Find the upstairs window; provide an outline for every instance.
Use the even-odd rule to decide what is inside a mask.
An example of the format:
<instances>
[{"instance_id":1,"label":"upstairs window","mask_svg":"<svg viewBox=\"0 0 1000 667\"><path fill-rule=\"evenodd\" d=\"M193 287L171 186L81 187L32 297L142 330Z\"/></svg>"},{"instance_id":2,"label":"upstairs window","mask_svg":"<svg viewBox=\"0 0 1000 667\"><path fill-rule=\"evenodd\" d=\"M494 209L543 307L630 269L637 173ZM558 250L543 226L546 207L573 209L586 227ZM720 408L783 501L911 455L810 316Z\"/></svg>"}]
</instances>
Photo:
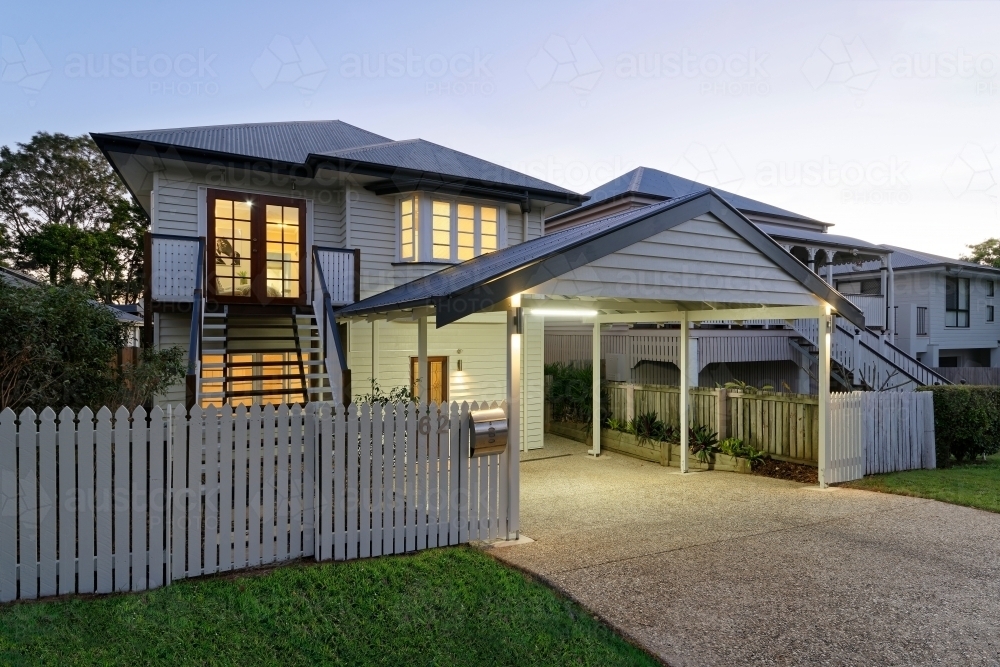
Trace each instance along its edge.
<instances>
[{"instance_id":1,"label":"upstairs window","mask_svg":"<svg viewBox=\"0 0 1000 667\"><path fill-rule=\"evenodd\" d=\"M993 280L986 280L986 297L995 297L995 284Z\"/></svg>"},{"instance_id":2,"label":"upstairs window","mask_svg":"<svg viewBox=\"0 0 1000 667\"><path fill-rule=\"evenodd\" d=\"M970 279L964 278L946 277L946 318L945 323L947 327L969 328L970 324L969 312L970 296Z\"/></svg>"},{"instance_id":3,"label":"upstairs window","mask_svg":"<svg viewBox=\"0 0 1000 667\"><path fill-rule=\"evenodd\" d=\"M405 261L414 261L417 255L418 237L418 221L419 199L416 196L401 200L400 207L400 258Z\"/></svg>"},{"instance_id":4,"label":"upstairs window","mask_svg":"<svg viewBox=\"0 0 1000 667\"><path fill-rule=\"evenodd\" d=\"M399 257L401 261L440 262L461 262L498 249L501 241L501 207L493 205L482 204L441 197L421 197L414 195L400 200L399 213Z\"/></svg>"}]
</instances>

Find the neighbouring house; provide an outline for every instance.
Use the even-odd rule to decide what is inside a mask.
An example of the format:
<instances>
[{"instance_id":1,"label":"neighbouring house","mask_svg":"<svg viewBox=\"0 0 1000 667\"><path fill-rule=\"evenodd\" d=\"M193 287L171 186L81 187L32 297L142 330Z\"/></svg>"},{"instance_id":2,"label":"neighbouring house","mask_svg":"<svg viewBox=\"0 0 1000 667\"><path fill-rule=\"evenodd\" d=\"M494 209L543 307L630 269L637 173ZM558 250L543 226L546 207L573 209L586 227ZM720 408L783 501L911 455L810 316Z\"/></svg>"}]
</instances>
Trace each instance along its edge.
<instances>
[{"instance_id":1,"label":"neighbouring house","mask_svg":"<svg viewBox=\"0 0 1000 667\"><path fill-rule=\"evenodd\" d=\"M938 366L1000 366L1000 324L993 316L993 287L1000 278L1000 270L830 233L830 224L723 190L717 193L804 264L835 287L865 313L866 328L839 321L833 337L834 379L841 390L859 387L871 389L902 388L949 382ZM810 323L757 320L706 322L694 333L697 374L692 380L708 387L734 380L807 394L816 392L815 332ZM576 208L552 216L545 221L547 234L609 214L639 209L704 189L704 184L642 166L587 193L591 200ZM607 378L615 380L675 384L678 373L675 346L650 344L654 340L677 340L677 331L655 330L642 325L603 332ZM547 324L546 359L568 361L579 359L589 344L581 327Z\"/></svg>"},{"instance_id":2,"label":"neighbouring house","mask_svg":"<svg viewBox=\"0 0 1000 667\"><path fill-rule=\"evenodd\" d=\"M1000 368L1000 322L995 313L996 291L1000 278L1000 269L912 250L886 244L885 249L892 251L895 293L895 342L902 349L928 366L938 368ZM881 267L872 262L860 262L838 267L834 274L836 287L850 299L875 292L882 283Z\"/></svg>"}]
</instances>

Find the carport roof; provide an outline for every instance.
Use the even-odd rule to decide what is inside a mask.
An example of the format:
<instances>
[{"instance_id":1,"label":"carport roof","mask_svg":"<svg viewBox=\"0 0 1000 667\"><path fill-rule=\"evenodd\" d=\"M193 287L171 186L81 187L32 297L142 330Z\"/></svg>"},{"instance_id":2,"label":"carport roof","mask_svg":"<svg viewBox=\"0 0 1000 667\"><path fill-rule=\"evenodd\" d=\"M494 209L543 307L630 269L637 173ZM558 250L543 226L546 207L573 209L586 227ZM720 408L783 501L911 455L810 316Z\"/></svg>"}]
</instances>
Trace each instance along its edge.
<instances>
[{"instance_id":1,"label":"carport roof","mask_svg":"<svg viewBox=\"0 0 1000 667\"><path fill-rule=\"evenodd\" d=\"M706 190L579 225L477 257L373 296L341 309L337 313L338 318L393 312L426 306L434 306L438 327L492 307L514 295L706 213L711 213L811 292L835 308L841 316L860 326L864 326L864 317L860 310L774 241L713 190Z\"/></svg>"}]
</instances>

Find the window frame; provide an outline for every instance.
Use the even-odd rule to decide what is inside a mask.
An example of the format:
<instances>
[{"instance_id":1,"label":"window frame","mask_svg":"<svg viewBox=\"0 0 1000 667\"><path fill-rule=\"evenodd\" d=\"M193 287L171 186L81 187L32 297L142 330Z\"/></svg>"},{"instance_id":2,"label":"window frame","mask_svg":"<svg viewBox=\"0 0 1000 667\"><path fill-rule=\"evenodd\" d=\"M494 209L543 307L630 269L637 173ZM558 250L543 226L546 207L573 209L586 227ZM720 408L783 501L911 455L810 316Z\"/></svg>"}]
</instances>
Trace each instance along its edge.
<instances>
[{"instance_id":1,"label":"window frame","mask_svg":"<svg viewBox=\"0 0 1000 667\"><path fill-rule=\"evenodd\" d=\"M995 310L993 304L986 304L986 322L990 323L995 321Z\"/></svg>"},{"instance_id":2,"label":"window frame","mask_svg":"<svg viewBox=\"0 0 1000 667\"><path fill-rule=\"evenodd\" d=\"M212 300L219 303L251 303L263 305L301 305L307 303L308 294L306 280L309 264L306 248L308 232L308 203L306 199L254 192L209 188L206 192L206 294ZM251 286L249 296L240 296L218 293L215 256L216 240L215 218L216 212L215 203L217 199L246 201L251 203L250 237L251 243L251 272L249 277ZM297 208L299 212L298 219L298 297L267 297L267 237L266 209L268 205Z\"/></svg>"},{"instance_id":3,"label":"window frame","mask_svg":"<svg viewBox=\"0 0 1000 667\"><path fill-rule=\"evenodd\" d=\"M483 250L482 213L483 208L493 208L496 212L496 248L486 251L491 253L507 246L506 205L502 202L483 201L466 197L416 192L397 197L396 206L396 259L397 263L448 264L457 264L468 260L459 258L459 208L464 205L473 206L473 258L486 254ZM449 258L434 258L434 203L446 203L450 206L449 219ZM410 200L415 201L415 245L413 257L403 255L403 202Z\"/></svg>"},{"instance_id":4,"label":"window frame","mask_svg":"<svg viewBox=\"0 0 1000 667\"><path fill-rule=\"evenodd\" d=\"M970 328L971 283L970 279L956 276L946 276L945 303L945 328ZM964 283L965 289L965 304L963 309L961 301L962 293L961 287ZM951 307L950 299L954 294L954 308ZM951 283L955 285L954 289L948 289ZM952 321L952 314L954 314L954 325ZM964 314L964 318L960 317Z\"/></svg>"}]
</instances>

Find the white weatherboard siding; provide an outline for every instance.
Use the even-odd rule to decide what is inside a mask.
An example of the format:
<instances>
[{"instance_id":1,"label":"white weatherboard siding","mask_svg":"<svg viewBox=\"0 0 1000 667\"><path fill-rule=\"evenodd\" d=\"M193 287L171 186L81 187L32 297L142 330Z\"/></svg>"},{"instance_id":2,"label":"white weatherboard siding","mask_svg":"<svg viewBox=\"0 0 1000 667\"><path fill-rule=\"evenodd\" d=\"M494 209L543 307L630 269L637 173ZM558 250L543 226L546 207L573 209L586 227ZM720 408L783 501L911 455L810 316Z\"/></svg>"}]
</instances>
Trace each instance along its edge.
<instances>
[{"instance_id":1,"label":"white weatherboard siding","mask_svg":"<svg viewBox=\"0 0 1000 667\"><path fill-rule=\"evenodd\" d=\"M717 303L788 305L819 305L819 298L713 216L705 214L569 272L527 291L531 293L592 297L654 299Z\"/></svg>"},{"instance_id":2,"label":"white weatherboard siding","mask_svg":"<svg viewBox=\"0 0 1000 667\"><path fill-rule=\"evenodd\" d=\"M470 317L439 329L435 328L433 317L428 322L428 356L447 356L448 360L450 401L498 401L506 399L506 322L504 314L485 314ZM543 368L542 363L543 330L541 319L528 318L523 346L526 352L522 372L522 414L523 436L529 448L542 447ZM402 386L410 386L409 358L417 355L417 322L392 321L379 323L379 367L375 375L384 392ZM354 321L351 325L348 361L352 374L352 388L355 398L369 391L369 378L373 377L371 365L371 323ZM463 362L463 371L457 371L457 362L460 358Z\"/></svg>"},{"instance_id":3,"label":"white weatherboard siding","mask_svg":"<svg viewBox=\"0 0 1000 667\"><path fill-rule=\"evenodd\" d=\"M187 367L188 356L187 352L190 338L190 315L181 313L159 313L158 318L159 323L158 334L158 345L160 349L166 349L177 346L184 350L183 365ZM183 377L179 382L171 387L163 394L155 396L155 404L165 408L169 404L176 405L185 403L185 381Z\"/></svg>"},{"instance_id":4,"label":"white weatherboard siding","mask_svg":"<svg viewBox=\"0 0 1000 667\"><path fill-rule=\"evenodd\" d=\"M397 259L396 203L394 197L384 197L378 196L358 186L352 186L349 204L350 210L350 246L361 249L361 266L362 272L361 297L365 298L396 286L394 264Z\"/></svg>"}]
</instances>

